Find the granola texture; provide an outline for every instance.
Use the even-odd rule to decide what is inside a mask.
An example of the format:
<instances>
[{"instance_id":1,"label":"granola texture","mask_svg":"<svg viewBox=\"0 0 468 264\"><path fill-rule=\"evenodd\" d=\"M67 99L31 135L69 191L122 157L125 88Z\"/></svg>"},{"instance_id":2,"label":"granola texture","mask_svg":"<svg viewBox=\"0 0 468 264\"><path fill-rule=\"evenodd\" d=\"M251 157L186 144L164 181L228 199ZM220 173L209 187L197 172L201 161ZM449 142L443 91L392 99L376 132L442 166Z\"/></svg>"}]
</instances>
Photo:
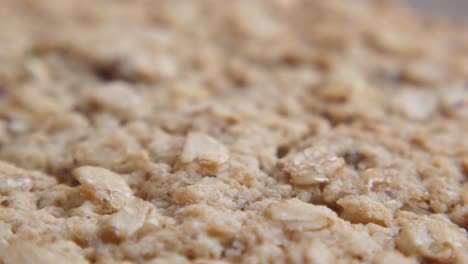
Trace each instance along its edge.
<instances>
[{"instance_id":1,"label":"granola texture","mask_svg":"<svg viewBox=\"0 0 468 264\"><path fill-rule=\"evenodd\" d=\"M468 31L465 25L428 18L411 12L393 1L258 0L216 1L1 0L0 11L0 263L376 263L468 263Z\"/></svg>"}]
</instances>

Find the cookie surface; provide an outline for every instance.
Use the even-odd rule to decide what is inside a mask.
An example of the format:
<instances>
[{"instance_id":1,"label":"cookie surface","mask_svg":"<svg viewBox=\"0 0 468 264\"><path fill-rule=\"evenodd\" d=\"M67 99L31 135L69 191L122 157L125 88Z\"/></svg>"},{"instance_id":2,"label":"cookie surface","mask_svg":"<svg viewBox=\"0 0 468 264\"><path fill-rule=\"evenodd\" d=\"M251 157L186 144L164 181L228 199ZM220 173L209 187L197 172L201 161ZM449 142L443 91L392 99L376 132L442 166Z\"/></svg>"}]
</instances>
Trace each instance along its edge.
<instances>
[{"instance_id":1,"label":"cookie surface","mask_svg":"<svg viewBox=\"0 0 468 264\"><path fill-rule=\"evenodd\" d=\"M0 263L214 263L468 263L468 85L468 32L465 26L421 17L392 2L358 1L351 5L341 1L214 1L121 1L3 0L0 13Z\"/></svg>"}]
</instances>

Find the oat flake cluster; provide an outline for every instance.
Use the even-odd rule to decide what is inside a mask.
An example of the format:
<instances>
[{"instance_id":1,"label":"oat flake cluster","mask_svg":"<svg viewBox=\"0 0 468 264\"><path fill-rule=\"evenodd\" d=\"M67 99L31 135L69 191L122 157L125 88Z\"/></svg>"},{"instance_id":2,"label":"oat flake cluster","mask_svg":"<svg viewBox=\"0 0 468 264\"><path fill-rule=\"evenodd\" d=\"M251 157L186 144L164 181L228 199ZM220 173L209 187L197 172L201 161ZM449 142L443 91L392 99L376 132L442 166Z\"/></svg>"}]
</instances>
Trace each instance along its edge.
<instances>
[{"instance_id":1,"label":"oat flake cluster","mask_svg":"<svg viewBox=\"0 0 468 264\"><path fill-rule=\"evenodd\" d=\"M0 10L0 263L331 263L468 263L468 42L468 29L463 25L430 19L413 13L390 1L239 0L235 1L202 0L198 1L2 0Z\"/></svg>"}]
</instances>

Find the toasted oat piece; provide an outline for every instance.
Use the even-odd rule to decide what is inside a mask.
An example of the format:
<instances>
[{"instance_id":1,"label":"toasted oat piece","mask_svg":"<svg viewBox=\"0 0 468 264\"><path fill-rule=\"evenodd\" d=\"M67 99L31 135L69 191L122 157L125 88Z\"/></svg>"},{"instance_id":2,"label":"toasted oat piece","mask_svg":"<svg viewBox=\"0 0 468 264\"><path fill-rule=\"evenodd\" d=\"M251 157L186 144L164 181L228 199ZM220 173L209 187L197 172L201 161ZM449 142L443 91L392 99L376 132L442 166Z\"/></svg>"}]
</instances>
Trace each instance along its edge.
<instances>
[{"instance_id":1,"label":"toasted oat piece","mask_svg":"<svg viewBox=\"0 0 468 264\"><path fill-rule=\"evenodd\" d=\"M132 119L141 117L145 111L142 99L136 94L134 90L125 83L121 82L115 82L97 87L87 94L85 102L89 108L100 108L106 111L108 111L124 119Z\"/></svg>"},{"instance_id":2,"label":"toasted oat piece","mask_svg":"<svg viewBox=\"0 0 468 264\"><path fill-rule=\"evenodd\" d=\"M110 240L114 238L121 239L131 236L147 222L157 227L159 224L156 218L152 215L155 210L151 203L145 201L138 198L134 198L130 201L122 208L116 213L112 215L102 223L101 229L101 233L105 240Z\"/></svg>"},{"instance_id":3,"label":"toasted oat piece","mask_svg":"<svg viewBox=\"0 0 468 264\"><path fill-rule=\"evenodd\" d=\"M431 115L435 113L438 107L438 100L435 94L430 92L415 88L407 88L399 91L393 102L393 106L402 114L406 117L413 120L426 120L431 117Z\"/></svg>"},{"instance_id":4,"label":"toasted oat piece","mask_svg":"<svg viewBox=\"0 0 468 264\"><path fill-rule=\"evenodd\" d=\"M460 228L441 215L425 216L418 216L411 213L402 212L398 215L397 220L401 226L400 234L396 242L399 249L408 254L418 254L424 257L437 261L449 261L454 259L468 247L466 236L466 231Z\"/></svg>"},{"instance_id":5,"label":"toasted oat piece","mask_svg":"<svg viewBox=\"0 0 468 264\"><path fill-rule=\"evenodd\" d=\"M111 213L120 210L129 200L133 195L132 191L124 179L117 174L109 170L99 167L85 166L76 169L73 173L75 177L81 184L82 190L85 196L89 197L107 212Z\"/></svg>"},{"instance_id":6,"label":"toasted oat piece","mask_svg":"<svg viewBox=\"0 0 468 264\"><path fill-rule=\"evenodd\" d=\"M202 133L196 132L192 132L188 134L180 159L181 162L186 164L191 163L195 163L203 170L209 173L216 173L221 165L226 162L229 158L229 153L227 148L221 143L208 135Z\"/></svg>"},{"instance_id":7,"label":"toasted oat piece","mask_svg":"<svg viewBox=\"0 0 468 264\"><path fill-rule=\"evenodd\" d=\"M326 207L322 206L316 206L305 203L297 199L292 199L281 203L277 202L269 205L264 212L267 218L277 221L283 224L287 230L294 231L318 231L326 228L332 225L337 217L335 213Z\"/></svg>"},{"instance_id":8,"label":"toasted oat piece","mask_svg":"<svg viewBox=\"0 0 468 264\"><path fill-rule=\"evenodd\" d=\"M340 216L345 219L354 223L361 223L365 224L372 223L378 224L384 226L390 226L393 217L390 210L385 205L366 196L362 195L347 195L336 202L343 208L343 212Z\"/></svg>"},{"instance_id":9,"label":"toasted oat piece","mask_svg":"<svg viewBox=\"0 0 468 264\"><path fill-rule=\"evenodd\" d=\"M291 156L279 161L278 166L282 171L289 175L292 183L299 185L307 185L320 183L329 181L329 177L336 171L344 165L344 160L329 149L322 146L308 148L297 154Z\"/></svg>"}]
</instances>

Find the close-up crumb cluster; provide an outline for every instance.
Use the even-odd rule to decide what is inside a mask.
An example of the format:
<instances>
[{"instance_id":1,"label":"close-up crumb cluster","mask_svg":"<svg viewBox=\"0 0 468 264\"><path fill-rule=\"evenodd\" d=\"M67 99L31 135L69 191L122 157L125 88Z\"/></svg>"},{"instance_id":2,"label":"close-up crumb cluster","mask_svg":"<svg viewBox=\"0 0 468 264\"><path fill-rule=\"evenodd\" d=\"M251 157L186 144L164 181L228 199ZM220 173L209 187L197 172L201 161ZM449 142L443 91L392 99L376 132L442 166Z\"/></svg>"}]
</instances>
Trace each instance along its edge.
<instances>
[{"instance_id":1,"label":"close-up crumb cluster","mask_svg":"<svg viewBox=\"0 0 468 264\"><path fill-rule=\"evenodd\" d=\"M216 0L135 0L0 0L0 263L213 263L381 263L468 263L468 27L464 24L420 15L393 1L257 0L220 1Z\"/></svg>"}]
</instances>

